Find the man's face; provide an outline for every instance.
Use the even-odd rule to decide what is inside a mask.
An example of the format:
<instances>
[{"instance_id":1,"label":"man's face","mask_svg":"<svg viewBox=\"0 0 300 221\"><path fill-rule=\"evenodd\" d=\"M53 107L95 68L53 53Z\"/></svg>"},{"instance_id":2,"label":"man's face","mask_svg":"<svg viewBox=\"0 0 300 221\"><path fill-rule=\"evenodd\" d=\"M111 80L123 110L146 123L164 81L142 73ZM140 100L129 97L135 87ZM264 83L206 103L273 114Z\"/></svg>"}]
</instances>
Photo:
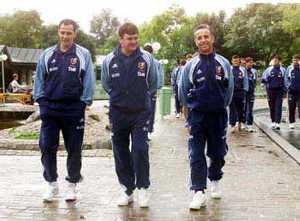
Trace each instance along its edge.
<instances>
[{"instance_id":1,"label":"man's face","mask_svg":"<svg viewBox=\"0 0 300 221\"><path fill-rule=\"evenodd\" d=\"M67 48L71 47L72 43L73 44L76 37L76 33L72 24L68 25L62 24L61 25L58 30L59 40L62 47Z\"/></svg>"},{"instance_id":2,"label":"man's face","mask_svg":"<svg viewBox=\"0 0 300 221\"><path fill-rule=\"evenodd\" d=\"M246 62L245 59L241 59L241 66L245 66L244 67L246 66Z\"/></svg>"},{"instance_id":3,"label":"man's face","mask_svg":"<svg viewBox=\"0 0 300 221\"><path fill-rule=\"evenodd\" d=\"M273 58L272 61L273 65L279 65L279 59L277 58Z\"/></svg>"},{"instance_id":4,"label":"man's face","mask_svg":"<svg viewBox=\"0 0 300 221\"><path fill-rule=\"evenodd\" d=\"M232 65L235 66L240 66L240 59L239 58L235 58L233 59L232 60Z\"/></svg>"},{"instance_id":5,"label":"man's face","mask_svg":"<svg viewBox=\"0 0 300 221\"><path fill-rule=\"evenodd\" d=\"M248 68L252 68L253 66L253 61L249 61L247 62L246 63L246 67Z\"/></svg>"},{"instance_id":6,"label":"man's face","mask_svg":"<svg viewBox=\"0 0 300 221\"><path fill-rule=\"evenodd\" d=\"M293 65L300 65L300 59L293 59L292 61Z\"/></svg>"},{"instance_id":7,"label":"man's face","mask_svg":"<svg viewBox=\"0 0 300 221\"><path fill-rule=\"evenodd\" d=\"M120 43L122 48L129 52L133 52L137 49L139 44L138 43L138 34L128 35L130 34L124 34L120 39Z\"/></svg>"},{"instance_id":8,"label":"man's face","mask_svg":"<svg viewBox=\"0 0 300 221\"><path fill-rule=\"evenodd\" d=\"M204 28L196 31L194 40L197 47L198 47L200 54L209 54L213 52L213 50L214 38L208 29Z\"/></svg>"}]
</instances>

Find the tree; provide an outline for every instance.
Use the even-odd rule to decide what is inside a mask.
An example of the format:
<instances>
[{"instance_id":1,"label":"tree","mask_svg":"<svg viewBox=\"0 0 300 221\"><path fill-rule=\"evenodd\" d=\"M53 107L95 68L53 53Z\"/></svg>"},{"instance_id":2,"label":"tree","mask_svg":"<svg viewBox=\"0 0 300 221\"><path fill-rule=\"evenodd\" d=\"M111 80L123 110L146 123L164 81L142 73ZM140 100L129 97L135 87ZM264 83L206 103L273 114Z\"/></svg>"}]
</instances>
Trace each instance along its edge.
<instances>
[{"instance_id":1,"label":"tree","mask_svg":"<svg viewBox=\"0 0 300 221\"><path fill-rule=\"evenodd\" d=\"M99 14L95 15L91 21L90 28L91 33L95 34L97 41L97 43L101 45L104 44L105 40L114 33L115 33L120 25L120 23L117 17L113 16L112 11L109 9L103 9Z\"/></svg>"},{"instance_id":2,"label":"tree","mask_svg":"<svg viewBox=\"0 0 300 221\"><path fill-rule=\"evenodd\" d=\"M0 17L0 43L6 45L13 47L36 48L40 46L41 37L42 21L38 12L34 10L30 11L17 11L11 15L7 15Z\"/></svg>"},{"instance_id":3,"label":"tree","mask_svg":"<svg viewBox=\"0 0 300 221\"><path fill-rule=\"evenodd\" d=\"M285 54L290 47L290 43L293 39L292 35L284 30L282 23L283 17L283 13L279 6L268 4L259 4L250 4L244 9L237 9L228 22L225 37L225 41L224 46L229 49L232 53L236 53L242 56L250 56L263 61L268 64L272 53Z\"/></svg>"}]
</instances>

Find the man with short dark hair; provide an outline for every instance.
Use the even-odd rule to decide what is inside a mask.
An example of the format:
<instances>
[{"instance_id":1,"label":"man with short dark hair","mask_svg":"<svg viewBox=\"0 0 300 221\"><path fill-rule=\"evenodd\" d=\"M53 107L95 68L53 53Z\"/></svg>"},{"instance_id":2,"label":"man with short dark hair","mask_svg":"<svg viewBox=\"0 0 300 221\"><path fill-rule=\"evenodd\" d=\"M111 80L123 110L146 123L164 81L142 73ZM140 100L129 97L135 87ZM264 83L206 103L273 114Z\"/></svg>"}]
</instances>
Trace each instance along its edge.
<instances>
[{"instance_id":1,"label":"man with short dark hair","mask_svg":"<svg viewBox=\"0 0 300 221\"><path fill-rule=\"evenodd\" d=\"M175 104L176 118L179 118L183 110L182 111L182 106L180 102L179 93L179 84L181 76L181 74L185 64L186 64L186 60L184 59L180 59L179 65L175 68L173 70L171 74L171 84L173 88L174 96L175 100Z\"/></svg>"},{"instance_id":2,"label":"man with short dark hair","mask_svg":"<svg viewBox=\"0 0 300 221\"><path fill-rule=\"evenodd\" d=\"M156 91L152 94L151 95L151 112L149 120L149 126L148 135L148 139L151 140L152 138L152 134L154 130L155 115L156 109L157 91ZM157 60L153 57L154 64L156 65L157 75L157 90L159 90L163 87L164 81L164 74L163 65ZM153 54L153 49L152 45L148 44L146 44L143 49L151 54Z\"/></svg>"},{"instance_id":3,"label":"man with short dark hair","mask_svg":"<svg viewBox=\"0 0 300 221\"><path fill-rule=\"evenodd\" d=\"M245 69L246 67L248 81L249 89L246 93L245 103L245 107L246 125L246 130L249 132L253 132L254 130L252 124L253 126L253 110L255 98L255 93L257 74L257 70L253 68L253 60L251 57L247 57L245 60L246 64Z\"/></svg>"},{"instance_id":4,"label":"man with short dark hair","mask_svg":"<svg viewBox=\"0 0 300 221\"><path fill-rule=\"evenodd\" d=\"M277 54L273 54L271 57L270 67L267 68L264 72L262 78L262 83L266 85L266 89L268 98L268 103L270 111L271 122L271 128L273 129L280 130L280 126L282 115L282 107L283 97L286 92L286 88L285 79L286 71L284 67L283 68L280 62L281 58Z\"/></svg>"},{"instance_id":5,"label":"man with short dark hair","mask_svg":"<svg viewBox=\"0 0 300 221\"><path fill-rule=\"evenodd\" d=\"M59 145L59 135L61 130L63 135L65 147L68 153L67 162L67 169L68 175L66 179L68 182L67 191L65 197L65 201L73 201L77 199L76 192L77 183L81 181L82 177L80 172L82 164L81 156L84 132L85 116L84 118L86 105L92 105L93 93L95 85L95 74L93 68L93 64L90 53L87 49L80 46L74 43L77 33L78 26L74 20L66 19L60 22L58 28L59 43L45 50L40 57L38 62L34 87L34 100L39 104L40 112L40 116L42 121L39 144L42 155L41 159L44 170L43 174L47 184L47 189L43 197L44 202L51 202L58 193L57 172L57 152Z\"/></svg>"},{"instance_id":6,"label":"man with short dark hair","mask_svg":"<svg viewBox=\"0 0 300 221\"><path fill-rule=\"evenodd\" d=\"M242 128L243 130L243 125L245 122L245 114L244 110L245 102L245 95L249 88L247 74L245 68L241 66L240 58L237 54L232 57L232 71L234 78L234 90L232 100L230 104L230 110L229 114L230 118L231 132L233 133L238 130L239 132Z\"/></svg>"},{"instance_id":7,"label":"man with short dark hair","mask_svg":"<svg viewBox=\"0 0 300 221\"><path fill-rule=\"evenodd\" d=\"M223 175L222 169L225 163L225 156L228 150L226 139L226 134L228 119L227 108L231 100L233 89L233 77L231 71L230 64L227 59L215 53L213 45L215 38L209 26L205 24L198 26L194 33L195 44L197 45L199 54L195 56L185 65L180 84L180 96L184 105L189 109L188 118L188 122L190 137L188 142L189 146L189 156L191 172L191 185L190 189L194 192L194 197L188 208L197 210L206 205L206 195L205 190L207 187L207 176L211 182L211 198L221 198L221 193L219 183ZM206 154L210 159L210 165L207 167ZM207 151L204 150L207 145Z\"/></svg>"},{"instance_id":8,"label":"man with short dark hair","mask_svg":"<svg viewBox=\"0 0 300 221\"><path fill-rule=\"evenodd\" d=\"M289 126L290 130L295 128L294 122L295 124L295 114L296 106L298 109L298 116L300 119L300 56L299 54L295 54L292 59L292 64L287 68L285 78L286 76L285 82L286 80L286 86L288 90L288 97L289 117Z\"/></svg>"},{"instance_id":9,"label":"man with short dark hair","mask_svg":"<svg viewBox=\"0 0 300 221\"><path fill-rule=\"evenodd\" d=\"M116 170L119 182L124 189L121 194L117 202L119 206L126 206L133 201L133 193L136 188L138 189L138 202L140 207L148 207L149 196L147 190L150 186L149 171L149 146L147 141L147 137L149 125L149 119L151 112L151 96L157 89L157 74L156 67L151 54L141 49L138 43L138 30L137 26L131 23L125 23L119 29L119 46L111 53L107 55L102 64L102 74L101 78L103 87L109 95L110 109L109 114L110 122L112 129L112 139ZM131 152L129 146L131 140Z\"/></svg>"}]
</instances>

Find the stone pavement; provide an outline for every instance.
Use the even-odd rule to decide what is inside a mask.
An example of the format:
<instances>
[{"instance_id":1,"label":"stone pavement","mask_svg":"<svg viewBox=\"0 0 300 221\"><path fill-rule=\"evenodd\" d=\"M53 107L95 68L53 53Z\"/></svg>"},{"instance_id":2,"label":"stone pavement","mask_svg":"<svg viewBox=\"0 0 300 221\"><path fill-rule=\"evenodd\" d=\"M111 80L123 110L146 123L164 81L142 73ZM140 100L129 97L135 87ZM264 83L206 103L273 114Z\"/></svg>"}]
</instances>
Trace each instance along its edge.
<instances>
[{"instance_id":1,"label":"stone pavement","mask_svg":"<svg viewBox=\"0 0 300 221\"><path fill-rule=\"evenodd\" d=\"M78 203L65 203L61 197L52 204L42 204L41 197L44 189L39 156L34 152L2 152L0 159L0 221L28 220L47 221L77 221L82 220L95 221L221 221L225 220L236 221L252 220L257 221L293 221L300 220L300 167L292 160L278 147L274 144L260 131L249 134L245 133L230 135L229 140L230 151L227 157L227 163L224 169L225 174L222 184L224 196L221 200L210 200L207 207L199 211L189 212L188 205L192 196L188 189L188 180L189 168L187 148L187 134L184 128L182 119L176 119L173 115L162 120L158 119L156 129L150 148L151 168L151 177L152 183L151 190L152 198L149 209L139 209L135 203L127 208L118 208L115 204L118 195L119 187L114 171L114 163L111 152L107 150L86 151L83 160L83 174L85 179L80 185L80 194ZM61 156L58 161L61 189L61 196L65 188L64 178L65 174L65 157Z\"/></svg>"}]
</instances>

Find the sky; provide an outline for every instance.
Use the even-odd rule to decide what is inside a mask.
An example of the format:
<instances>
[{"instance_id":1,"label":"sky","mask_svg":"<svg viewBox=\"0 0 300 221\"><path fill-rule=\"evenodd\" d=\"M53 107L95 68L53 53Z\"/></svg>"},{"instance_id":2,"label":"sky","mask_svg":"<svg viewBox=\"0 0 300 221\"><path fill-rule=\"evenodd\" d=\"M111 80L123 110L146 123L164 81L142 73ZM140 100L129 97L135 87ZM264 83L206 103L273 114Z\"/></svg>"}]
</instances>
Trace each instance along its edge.
<instances>
[{"instance_id":1,"label":"sky","mask_svg":"<svg viewBox=\"0 0 300 221\"><path fill-rule=\"evenodd\" d=\"M272 1L268 0L263 1L247 0L234 0L230 1L212 0L149 0L117 0L55 0L0 0L0 14L10 14L17 10L37 10L40 14L44 24L56 24L61 20L65 18L71 18L78 22L80 26L85 32L89 32L90 26L90 22L93 16L100 12L104 8L110 8L115 16L116 16L122 21L126 18L135 23L140 24L151 19L154 16L164 11L173 4L176 4L183 7L188 15L193 15L199 12L206 12L208 13L217 12L224 9L227 15L231 15L237 7L244 7L250 3L260 2L279 3L300 3L300 0L281 1L275 0Z\"/></svg>"}]
</instances>

